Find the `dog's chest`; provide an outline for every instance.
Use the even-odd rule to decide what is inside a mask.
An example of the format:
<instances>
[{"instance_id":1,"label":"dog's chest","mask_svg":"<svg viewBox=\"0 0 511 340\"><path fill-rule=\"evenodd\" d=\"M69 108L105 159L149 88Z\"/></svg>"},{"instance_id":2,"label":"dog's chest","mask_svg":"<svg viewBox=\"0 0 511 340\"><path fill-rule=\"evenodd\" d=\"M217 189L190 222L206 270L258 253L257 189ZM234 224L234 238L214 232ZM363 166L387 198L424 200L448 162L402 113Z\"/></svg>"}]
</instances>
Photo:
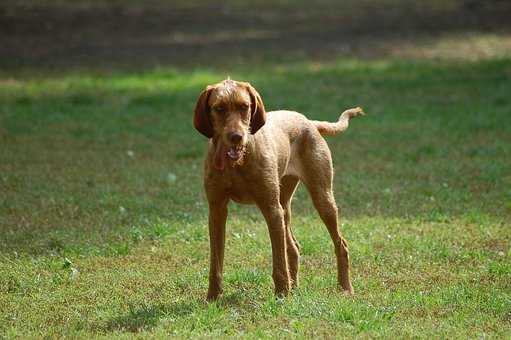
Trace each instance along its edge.
<instances>
[{"instance_id":1,"label":"dog's chest","mask_svg":"<svg viewBox=\"0 0 511 340\"><path fill-rule=\"evenodd\" d=\"M246 204L250 204L254 201L251 193L252 191L251 184L245 176L233 169L229 169L223 173L222 180L223 186L229 197L229 198L238 203Z\"/></svg>"}]
</instances>

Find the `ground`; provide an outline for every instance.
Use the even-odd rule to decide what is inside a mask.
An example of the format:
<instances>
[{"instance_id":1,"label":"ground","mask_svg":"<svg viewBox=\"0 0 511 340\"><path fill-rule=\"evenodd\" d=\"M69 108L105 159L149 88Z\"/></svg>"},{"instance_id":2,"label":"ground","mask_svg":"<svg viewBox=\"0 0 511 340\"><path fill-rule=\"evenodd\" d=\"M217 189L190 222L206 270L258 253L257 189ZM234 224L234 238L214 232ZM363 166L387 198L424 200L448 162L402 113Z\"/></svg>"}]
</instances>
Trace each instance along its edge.
<instances>
[{"instance_id":1,"label":"ground","mask_svg":"<svg viewBox=\"0 0 511 340\"><path fill-rule=\"evenodd\" d=\"M108 4L82 1L72 7L62 3L7 2L2 11L0 77L0 337L100 337L111 338L188 336L305 337L362 337L509 338L511 334L511 63L510 34L504 18L508 7L504 1L492 1L488 8L476 1L418 2L414 8L388 0L386 6L366 2L354 7L338 7L328 0L309 10L305 3L234 2L216 8L199 1L179 2L172 9L158 2L141 8L134 2ZM361 105L368 115L355 120L344 135L328 138L336 171L334 191L341 214L341 227L351 249L355 297L346 297L336 287L333 246L303 187L293 201L293 227L302 248L299 288L289 297L277 301L272 294L271 251L266 225L257 209L231 204L227 230L225 294L217 303L206 304L208 256L207 209L202 189L202 162L207 141L191 127L191 115L196 98L205 85L228 77L250 81L259 91L268 109L294 109L313 119L335 120L345 108Z\"/></svg>"}]
</instances>

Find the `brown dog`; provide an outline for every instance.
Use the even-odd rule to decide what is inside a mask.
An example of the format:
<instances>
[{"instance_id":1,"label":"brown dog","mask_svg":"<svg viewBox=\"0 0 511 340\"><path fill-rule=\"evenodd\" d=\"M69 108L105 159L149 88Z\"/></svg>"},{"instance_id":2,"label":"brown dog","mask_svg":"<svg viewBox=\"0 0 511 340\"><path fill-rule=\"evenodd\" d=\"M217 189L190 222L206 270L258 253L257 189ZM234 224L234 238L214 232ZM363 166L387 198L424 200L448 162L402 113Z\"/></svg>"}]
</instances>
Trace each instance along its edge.
<instances>
[{"instance_id":1,"label":"brown dog","mask_svg":"<svg viewBox=\"0 0 511 340\"><path fill-rule=\"evenodd\" d=\"M210 265L208 300L215 300L222 292L222 280L227 207L229 200L246 204L255 203L261 211L267 223L271 239L273 263L273 277L276 295L285 295L298 284L299 246L290 228L291 200L299 181L303 182L311 195L314 205L327 228L334 244L337 261L338 281L343 290L351 294L353 290L349 274L349 258L347 244L340 234L338 228L338 213L332 190L333 167L330 151L322 135L333 135L346 129L350 118L364 113L360 108L351 109L344 112L337 123L311 121L300 113L289 111L266 112L261 97L249 83L234 81L229 79L207 87L201 94L195 107L194 126L198 131L210 139L205 163L204 184L209 207Z\"/></svg>"}]
</instances>

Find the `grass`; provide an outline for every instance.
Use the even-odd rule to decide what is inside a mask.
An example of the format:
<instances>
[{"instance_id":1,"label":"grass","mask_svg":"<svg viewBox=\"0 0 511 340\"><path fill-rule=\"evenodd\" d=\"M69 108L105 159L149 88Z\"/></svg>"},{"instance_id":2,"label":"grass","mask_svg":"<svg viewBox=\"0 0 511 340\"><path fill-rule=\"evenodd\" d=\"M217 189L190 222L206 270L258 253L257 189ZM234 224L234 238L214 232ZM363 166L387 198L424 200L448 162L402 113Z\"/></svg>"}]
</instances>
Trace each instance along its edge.
<instances>
[{"instance_id":1,"label":"grass","mask_svg":"<svg viewBox=\"0 0 511 340\"><path fill-rule=\"evenodd\" d=\"M259 65L253 68L176 69L164 66L146 71L2 73L0 90L0 337L164 337L170 336L331 337L510 338L511 313L511 130L511 59L496 59L474 62L378 59L363 61L340 59L330 62L304 62ZM228 226L224 297L217 303L205 304L208 260L207 211L201 185L205 140L190 125L195 98L205 85L228 76L251 81L260 92L268 109L288 108L304 112L311 118L334 120L343 109L361 104L369 115L354 121L345 135L328 139L336 165L335 195L342 212L342 228L351 248L355 297L347 298L336 289L333 253L328 234L316 214L305 191L301 187L294 200L294 229L302 248L300 288L282 302L272 296L270 244L264 222L257 209L231 205Z\"/></svg>"}]
</instances>

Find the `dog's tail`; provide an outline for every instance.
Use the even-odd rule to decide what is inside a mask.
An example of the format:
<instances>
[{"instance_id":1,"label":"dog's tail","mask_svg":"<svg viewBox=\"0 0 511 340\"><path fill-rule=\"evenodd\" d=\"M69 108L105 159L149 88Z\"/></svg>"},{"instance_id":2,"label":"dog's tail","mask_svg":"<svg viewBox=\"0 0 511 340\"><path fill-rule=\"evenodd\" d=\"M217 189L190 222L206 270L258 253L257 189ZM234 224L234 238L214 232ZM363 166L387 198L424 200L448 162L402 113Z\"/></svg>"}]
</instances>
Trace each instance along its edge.
<instances>
[{"instance_id":1,"label":"dog's tail","mask_svg":"<svg viewBox=\"0 0 511 340\"><path fill-rule=\"evenodd\" d=\"M341 114L338 121L333 123L334 122L316 121L312 121L321 135L335 135L338 133L342 132L348 128L349 124L349 120L354 117L365 114L361 107L356 108L348 109Z\"/></svg>"}]
</instances>

